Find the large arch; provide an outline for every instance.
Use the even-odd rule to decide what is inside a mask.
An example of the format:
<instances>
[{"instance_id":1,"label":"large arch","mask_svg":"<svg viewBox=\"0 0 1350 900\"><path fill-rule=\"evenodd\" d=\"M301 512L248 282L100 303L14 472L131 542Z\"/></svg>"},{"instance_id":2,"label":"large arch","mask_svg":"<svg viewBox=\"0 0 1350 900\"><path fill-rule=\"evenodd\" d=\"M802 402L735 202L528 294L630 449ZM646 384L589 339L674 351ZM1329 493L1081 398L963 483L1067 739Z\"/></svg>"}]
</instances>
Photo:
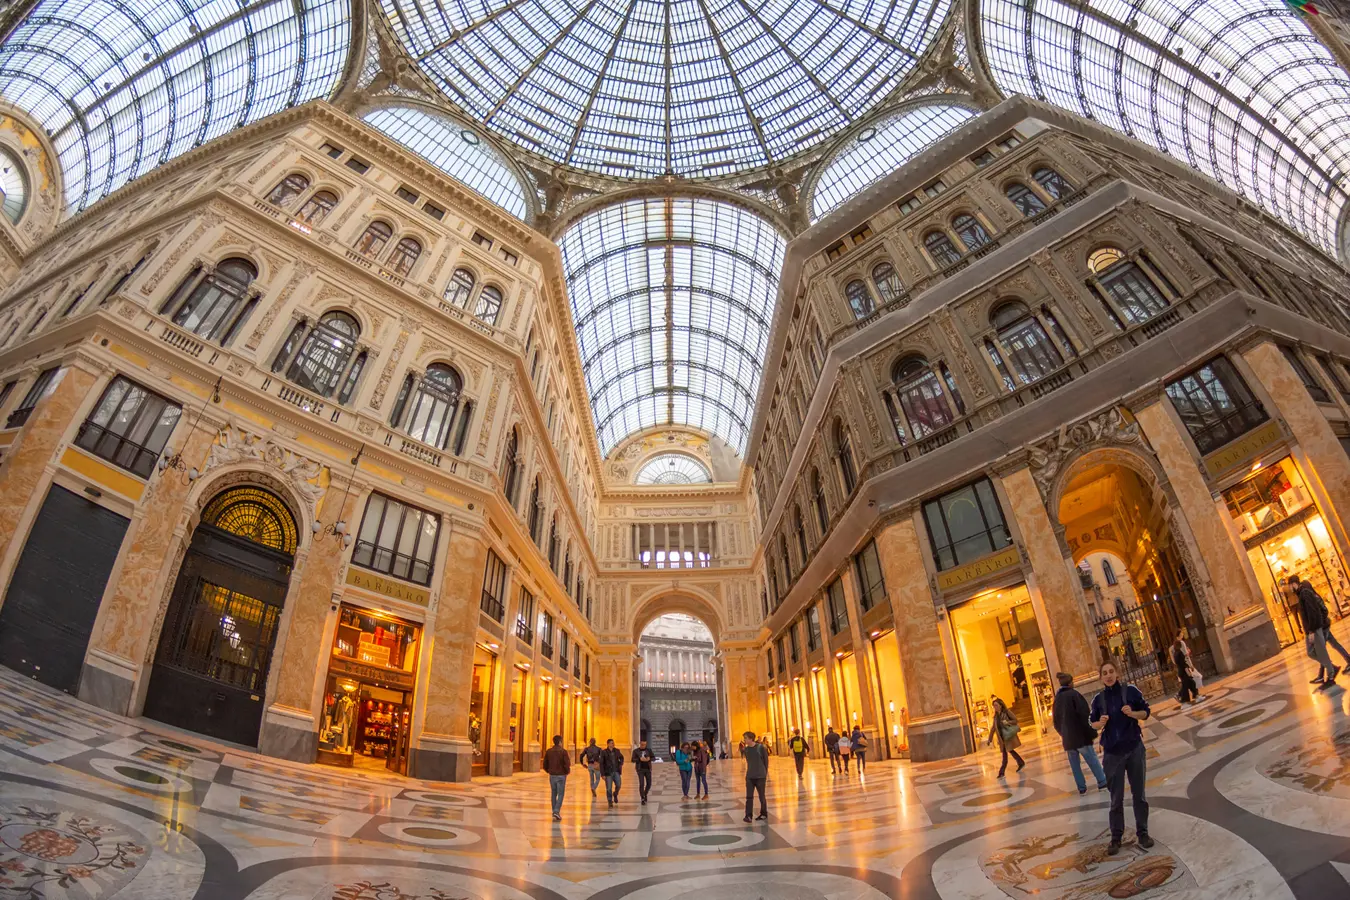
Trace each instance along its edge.
<instances>
[{"instance_id":1,"label":"large arch","mask_svg":"<svg viewBox=\"0 0 1350 900\"><path fill-rule=\"evenodd\" d=\"M707 626L713 637L714 644L720 648L725 627L717 602L709 593L697 588L664 586L655 590L638 601L633 613L631 636L632 644L636 646L645 628L655 619L669 613L682 613L698 619Z\"/></svg>"}]
</instances>

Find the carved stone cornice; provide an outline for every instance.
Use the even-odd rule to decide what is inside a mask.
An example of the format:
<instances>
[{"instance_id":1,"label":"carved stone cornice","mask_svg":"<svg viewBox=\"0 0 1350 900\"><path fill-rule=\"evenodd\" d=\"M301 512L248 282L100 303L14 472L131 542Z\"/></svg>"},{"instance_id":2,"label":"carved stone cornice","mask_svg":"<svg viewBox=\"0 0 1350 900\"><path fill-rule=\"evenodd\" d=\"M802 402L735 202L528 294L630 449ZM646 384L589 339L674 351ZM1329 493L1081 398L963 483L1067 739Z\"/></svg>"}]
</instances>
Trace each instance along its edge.
<instances>
[{"instance_id":1,"label":"carved stone cornice","mask_svg":"<svg viewBox=\"0 0 1350 900\"><path fill-rule=\"evenodd\" d=\"M1071 424L1062 426L1058 433L1034 444L1027 451L1027 458L1032 476L1044 501L1048 503L1052 500L1057 480L1073 461L1087 451L1101 447L1113 446L1144 447L1144 440L1137 421L1123 415L1119 407L1113 406L1103 411Z\"/></svg>"}]
</instances>

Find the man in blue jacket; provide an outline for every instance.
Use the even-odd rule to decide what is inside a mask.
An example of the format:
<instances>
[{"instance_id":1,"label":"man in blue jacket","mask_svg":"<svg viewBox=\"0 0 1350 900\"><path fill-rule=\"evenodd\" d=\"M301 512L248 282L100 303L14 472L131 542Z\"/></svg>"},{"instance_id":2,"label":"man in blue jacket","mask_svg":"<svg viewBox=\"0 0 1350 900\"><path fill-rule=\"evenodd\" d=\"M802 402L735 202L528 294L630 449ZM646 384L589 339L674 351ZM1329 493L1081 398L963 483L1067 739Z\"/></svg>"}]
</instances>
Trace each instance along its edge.
<instances>
[{"instance_id":1,"label":"man in blue jacket","mask_svg":"<svg viewBox=\"0 0 1350 900\"><path fill-rule=\"evenodd\" d=\"M1093 698L1091 709L1091 725L1101 733L1104 767L1111 798L1109 819L1111 834L1108 855L1119 854L1124 830L1123 798L1125 782L1128 777L1133 804L1138 845L1145 850L1151 848L1155 843L1148 833L1148 818L1149 806L1145 798L1145 751L1139 721L1149 719L1150 709L1142 694L1134 685L1121 682L1115 664L1106 661L1098 670L1105 688Z\"/></svg>"}]
</instances>

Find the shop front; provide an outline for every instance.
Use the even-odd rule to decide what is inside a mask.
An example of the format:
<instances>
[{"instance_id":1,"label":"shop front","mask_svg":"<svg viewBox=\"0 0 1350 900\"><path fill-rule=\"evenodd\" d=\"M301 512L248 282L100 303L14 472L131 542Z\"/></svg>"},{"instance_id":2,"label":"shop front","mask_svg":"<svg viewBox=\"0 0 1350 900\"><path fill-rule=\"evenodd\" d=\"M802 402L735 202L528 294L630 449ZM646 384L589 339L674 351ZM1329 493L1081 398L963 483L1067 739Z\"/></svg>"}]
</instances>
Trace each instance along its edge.
<instances>
[{"instance_id":1,"label":"shop front","mask_svg":"<svg viewBox=\"0 0 1350 900\"><path fill-rule=\"evenodd\" d=\"M529 679L530 663L516 662L511 672L511 700L509 710L509 734L513 747L513 771L522 771L524 767L524 756L528 739L529 724L525 715L526 686Z\"/></svg>"},{"instance_id":2,"label":"shop front","mask_svg":"<svg viewBox=\"0 0 1350 900\"><path fill-rule=\"evenodd\" d=\"M1350 611L1350 586L1343 561L1334 546L1325 521L1292 457L1286 457L1266 466L1222 492L1263 593L1269 600L1271 617L1282 645L1288 646L1303 639L1297 599L1288 588L1287 579L1291 574L1311 583L1327 603L1333 618L1340 618Z\"/></svg>"},{"instance_id":3,"label":"shop front","mask_svg":"<svg viewBox=\"0 0 1350 900\"><path fill-rule=\"evenodd\" d=\"M491 713L493 707L492 687L496 656L481 645L476 644L471 679L468 718L468 734L472 749L472 775L487 775L489 766L492 740Z\"/></svg>"},{"instance_id":4,"label":"shop front","mask_svg":"<svg viewBox=\"0 0 1350 900\"><path fill-rule=\"evenodd\" d=\"M881 721L877 730L885 732L889 758L896 758L908 754L907 728L907 715L905 707L905 689L898 644L893 631L889 626L883 630L873 630L869 635Z\"/></svg>"},{"instance_id":5,"label":"shop front","mask_svg":"<svg viewBox=\"0 0 1350 900\"><path fill-rule=\"evenodd\" d=\"M1039 624L1026 584L987 591L948 610L958 659L970 726L977 746L987 739L993 714L992 701L997 696L1011 709L1024 731L1033 727L1043 734L1052 727L1053 688Z\"/></svg>"},{"instance_id":6,"label":"shop front","mask_svg":"<svg viewBox=\"0 0 1350 900\"><path fill-rule=\"evenodd\" d=\"M318 757L319 762L338 766L389 770L406 775L415 679L422 626L385 613L343 603L340 607L324 695Z\"/></svg>"}]
</instances>

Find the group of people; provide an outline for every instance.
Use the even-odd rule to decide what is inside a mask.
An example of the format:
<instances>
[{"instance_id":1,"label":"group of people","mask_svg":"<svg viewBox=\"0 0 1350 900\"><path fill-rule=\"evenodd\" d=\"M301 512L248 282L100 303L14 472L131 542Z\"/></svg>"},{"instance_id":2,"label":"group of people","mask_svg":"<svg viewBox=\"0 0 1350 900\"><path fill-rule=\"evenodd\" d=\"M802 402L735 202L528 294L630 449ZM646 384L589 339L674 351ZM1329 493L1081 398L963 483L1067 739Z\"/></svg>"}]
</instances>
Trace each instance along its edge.
<instances>
[{"instance_id":1,"label":"group of people","mask_svg":"<svg viewBox=\"0 0 1350 900\"><path fill-rule=\"evenodd\" d=\"M604 782L608 807L618 804L625 760L623 752L617 748L613 739L608 739L602 749L593 737L579 753L579 764L584 765L588 771L592 796L598 798L598 786ZM695 799L707 799L709 795L707 772L714 753L710 745L701 741L687 741L675 749L674 758L681 780L683 799L688 801L691 783L695 790ZM545 752L542 767L549 776L553 819L560 822L567 778L573 765L570 756L564 747L562 735L555 735L551 747ZM647 805L652 783L652 766L656 758L647 741L643 740L632 750L630 760L636 773L641 805Z\"/></svg>"},{"instance_id":2,"label":"group of people","mask_svg":"<svg viewBox=\"0 0 1350 900\"><path fill-rule=\"evenodd\" d=\"M862 729L856 724L851 732L837 733L831 725L823 738L832 773L849 773L850 758L855 760L860 774L865 773L868 742ZM798 763L799 778L802 772L800 759Z\"/></svg>"},{"instance_id":3,"label":"group of people","mask_svg":"<svg viewBox=\"0 0 1350 900\"><path fill-rule=\"evenodd\" d=\"M1350 655L1331 632L1331 617L1326 603L1308 581L1302 581L1298 575L1290 575L1287 581L1289 588L1298 601L1300 619L1304 630L1307 655L1319 664L1319 672L1311 683L1318 684L1320 690L1326 690L1336 683L1336 679L1345 667L1337 667L1332 663L1328 648L1334 648L1341 656L1345 666L1350 666Z\"/></svg>"}]
</instances>

